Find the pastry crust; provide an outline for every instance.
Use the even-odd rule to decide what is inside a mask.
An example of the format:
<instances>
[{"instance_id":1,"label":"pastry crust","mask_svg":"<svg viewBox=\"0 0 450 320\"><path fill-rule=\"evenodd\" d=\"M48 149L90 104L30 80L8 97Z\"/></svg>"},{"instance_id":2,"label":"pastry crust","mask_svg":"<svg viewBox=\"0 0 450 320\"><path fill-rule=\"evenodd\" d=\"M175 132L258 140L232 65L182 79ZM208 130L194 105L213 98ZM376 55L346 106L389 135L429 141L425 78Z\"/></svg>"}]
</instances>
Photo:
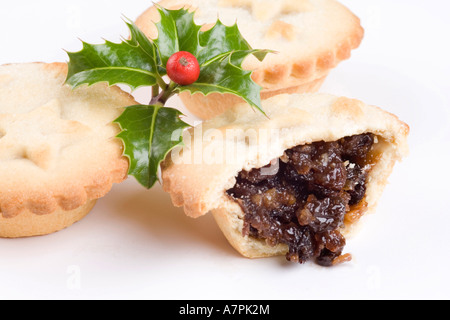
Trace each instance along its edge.
<instances>
[{"instance_id":1,"label":"pastry crust","mask_svg":"<svg viewBox=\"0 0 450 320\"><path fill-rule=\"evenodd\" d=\"M161 0L158 5L171 9L187 8L196 9L196 23L205 25L204 29L209 29L218 17L226 24L231 25L237 22L240 31L253 48L276 50L278 54L269 54L263 62L258 61L255 57L251 56L244 61L243 68L253 71L253 80L263 87L262 98L266 99L277 94L316 92L331 70L337 66L340 62L349 58L352 50L358 48L363 38L364 34L359 18L335 0L289 0L277 1L255 0ZM193 97L183 93L181 97L186 106L197 116L203 119L209 119L219 114L229 107L230 100L234 105L243 100L226 93L223 98L218 98L219 94ZM136 24L152 39L157 38L157 30L154 23L160 20L156 7L151 7L137 19ZM261 13L267 11L272 13Z\"/></svg>"},{"instance_id":2,"label":"pastry crust","mask_svg":"<svg viewBox=\"0 0 450 320\"><path fill-rule=\"evenodd\" d=\"M97 201L95 200L91 200L76 209L68 211L58 209L51 214L41 215L37 215L27 210L21 214L13 218L6 218L0 215L0 237L5 238L18 238L38 236L50 234L59 231L68 227L84 218L92 209Z\"/></svg>"},{"instance_id":3,"label":"pastry crust","mask_svg":"<svg viewBox=\"0 0 450 320\"><path fill-rule=\"evenodd\" d=\"M211 211L230 243L245 256L255 258L283 254L287 251L287 246L270 247L262 241L242 236L244 213L236 201L225 193L235 185L238 174L242 171L265 167L273 160L282 157L285 151L294 147L320 141L332 142L345 137L367 133L376 134L378 141L375 148L376 161L368 177L366 197L369 212L374 210L395 164L408 154L407 137L409 133L409 127L395 116L377 107L367 105L360 101L326 94L289 95L277 96L264 101L263 106L269 118L253 110L247 105L238 105L231 108L223 114L187 132L185 139L186 146L173 151L162 166L163 187L170 194L175 205L184 207L185 212L189 217L197 218ZM356 223L349 222L341 233L349 235Z\"/></svg>"},{"instance_id":4,"label":"pastry crust","mask_svg":"<svg viewBox=\"0 0 450 320\"><path fill-rule=\"evenodd\" d=\"M127 177L128 161L123 155L122 143L115 137L120 130L117 125L112 123L123 111L123 107L136 104L132 97L118 88L100 84L89 87L84 86L74 90L64 84L67 73L67 64L59 63L47 64L38 63L4 65L0 67L0 181L0 210L2 229L0 236L27 236L31 235L24 223L28 220L24 217L51 215L55 217L29 218L34 221L53 221L38 231L37 224L31 230L36 234L45 234L47 230L59 229L71 224L87 213L85 209L90 209L95 201L108 193L113 184L121 182ZM22 235L5 227L14 225L14 218L24 231ZM64 219L60 218L64 211L68 214ZM6 219L12 219L7 224Z\"/></svg>"}]
</instances>

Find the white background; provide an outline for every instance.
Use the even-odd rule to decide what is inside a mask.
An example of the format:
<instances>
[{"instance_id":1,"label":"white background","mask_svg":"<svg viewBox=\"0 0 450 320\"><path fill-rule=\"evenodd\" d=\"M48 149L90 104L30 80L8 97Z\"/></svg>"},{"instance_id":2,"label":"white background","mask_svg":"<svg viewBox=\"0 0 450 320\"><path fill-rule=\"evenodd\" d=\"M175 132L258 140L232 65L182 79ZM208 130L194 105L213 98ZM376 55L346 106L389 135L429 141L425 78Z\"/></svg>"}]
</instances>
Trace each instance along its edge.
<instances>
[{"instance_id":1,"label":"white background","mask_svg":"<svg viewBox=\"0 0 450 320\"><path fill-rule=\"evenodd\" d=\"M366 34L362 46L354 52L352 58L334 69L321 91L360 99L382 107L396 114L411 126L410 156L396 167L376 213L369 217L362 231L347 243L347 251L353 254L354 259L351 263L329 269L310 264L300 265L286 263L283 257L249 261L239 255L229 246L210 215L194 220L185 217L182 210L173 207L168 196L159 186L147 192L132 179L114 188L84 220L61 232L45 237L14 240L0 240L0 299L370 299L449 299L450 231L449 193L450 125L449 101L450 97L449 2L444 0L425 1L415 0L344 0L345 4L361 18ZM120 1L116 0L40 1L15 0L3 3L0 13L0 63L40 61L66 61L64 50L77 51L81 48L78 38L98 44L104 38L115 41L128 34L121 15L134 19L152 3L148 0ZM180 105L176 98L171 104Z\"/></svg>"}]
</instances>

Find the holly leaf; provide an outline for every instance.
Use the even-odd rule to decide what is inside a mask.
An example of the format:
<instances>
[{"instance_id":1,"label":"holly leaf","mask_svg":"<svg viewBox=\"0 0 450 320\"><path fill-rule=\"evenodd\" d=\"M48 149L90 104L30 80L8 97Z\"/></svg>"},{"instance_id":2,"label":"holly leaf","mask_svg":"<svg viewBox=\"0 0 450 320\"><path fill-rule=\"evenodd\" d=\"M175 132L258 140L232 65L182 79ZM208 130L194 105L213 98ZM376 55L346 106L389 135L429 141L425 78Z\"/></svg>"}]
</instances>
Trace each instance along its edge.
<instances>
[{"instance_id":1,"label":"holly leaf","mask_svg":"<svg viewBox=\"0 0 450 320\"><path fill-rule=\"evenodd\" d=\"M162 66L165 69L167 62L172 55L180 51L186 51L192 53L195 57L201 49L199 42L199 34L201 26L195 24L194 19L194 13L185 9L175 10L169 10L157 5L156 5L161 17L161 21L155 24L158 31L158 38L153 41L158 48Z\"/></svg>"},{"instance_id":2,"label":"holly leaf","mask_svg":"<svg viewBox=\"0 0 450 320\"><path fill-rule=\"evenodd\" d=\"M131 35L131 40L125 40L121 43L114 43L106 40L104 44L93 45L83 42L83 49L78 52L68 52L69 60L69 68L66 83L75 88L84 84L90 85L101 82L106 82L110 85L125 84L129 86L133 90L142 86L153 86L157 84L157 55L155 46L133 23L127 22Z\"/></svg>"},{"instance_id":3,"label":"holly leaf","mask_svg":"<svg viewBox=\"0 0 450 320\"><path fill-rule=\"evenodd\" d=\"M263 88L253 81L251 77L252 72L242 69L241 65L243 60L250 54L255 52L252 50L241 51L233 52L222 55L206 64L201 67L200 77L194 84L186 86L180 86L177 88L178 92L188 91L192 94L199 92L205 95L213 93L226 93L235 95L240 97L252 106L256 108L264 114L265 113L261 106L260 90ZM263 52L257 52L261 54Z\"/></svg>"},{"instance_id":4,"label":"holly leaf","mask_svg":"<svg viewBox=\"0 0 450 320\"><path fill-rule=\"evenodd\" d=\"M114 121L121 127L122 131L117 137L121 139L125 146L124 155L128 157L130 161L129 174L135 177L140 184L149 189L158 181L158 168L169 152L177 146L182 145L183 141L182 136L183 130L190 126L180 119L181 113L177 110L157 105L147 106L141 105L126 107L122 115Z\"/></svg>"},{"instance_id":5,"label":"holly leaf","mask_svg":"<svg viewBox=\"0 0 450 320\"><path fill-rule=\"evenodd\" d=\"M252 50L251 46L248 43L242 36L236 24L232 26L225 26L219 19L214 27L205 32L201 32L199 38L202 49L196 55L199 62L200 66L207 64L211 60L221 55L226 55L232 52L241 51Z\"/></svg>"}]
</instances>

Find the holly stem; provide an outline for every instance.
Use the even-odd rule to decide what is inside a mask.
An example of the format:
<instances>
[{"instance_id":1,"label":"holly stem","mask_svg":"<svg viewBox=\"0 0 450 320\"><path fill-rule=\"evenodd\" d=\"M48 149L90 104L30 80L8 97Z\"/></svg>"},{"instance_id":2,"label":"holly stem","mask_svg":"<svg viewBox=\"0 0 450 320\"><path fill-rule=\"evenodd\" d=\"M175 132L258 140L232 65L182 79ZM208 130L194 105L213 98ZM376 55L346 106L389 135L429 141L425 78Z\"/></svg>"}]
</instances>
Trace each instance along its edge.
<instances>
[{"instance_id":1,"label":"holly stem","mask_svg":"<svg viewBox=\"0 0 450 320\"><path fill-rule=\"evenodd\" d=\"M168 87L167 83L162 79L162 77L157 74L156 76L156 80L157 84L156 86L160 87L163 91L166 91Z\"/></svg>"},{"instance_id":2,"label":"holly stem","mask_svg":"<svg viewBox=\"0 0 450 320\"><path fill-rule=\"evenodd\" d=\"M172 80L166 89L167 90L163 90L163 92L160 96L158 100L160 102L164 105L165 105L168 100L174 95L175 95L175 90L178 86L179 85L174 82Z\"/></svg>"},{"instance_id":3,"label":"holly stem","mask_svg":"<svg viewBox=\"0 0 450 320\"><path fill-rule=\"evenodd\" d=\"M152 98L158 97L160 93L160 89L159 85L156 85L152 87Z\"/></svg>"}]
</instances>

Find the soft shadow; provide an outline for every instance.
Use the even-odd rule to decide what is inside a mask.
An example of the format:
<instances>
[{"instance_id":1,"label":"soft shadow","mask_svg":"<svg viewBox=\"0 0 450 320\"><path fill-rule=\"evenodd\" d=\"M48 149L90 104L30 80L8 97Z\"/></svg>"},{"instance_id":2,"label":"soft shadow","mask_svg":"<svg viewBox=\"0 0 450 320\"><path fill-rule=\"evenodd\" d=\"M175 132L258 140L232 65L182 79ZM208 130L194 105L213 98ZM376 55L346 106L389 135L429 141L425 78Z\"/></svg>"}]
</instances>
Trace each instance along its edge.
<instances>
[{"instance_id":1,"label":"soft shadow","mask_svg":"<svg viewBox=\"0 0 450 320\"><path fill-rule=\"evenodd\" d=\"M157 185L150 190L146 190L133 181L127 181L121 185L115 187L102 202L104 209L108 211L114 219L123 219L128 226L132 222L136 228L136 232L144 232L150 234L153 241L157 239L166 246L183 246L196 244L202 246L212 246L224 254L237 255L236 251L231 247L213 218L212 215L208 214L197 219L190 218L185 215L182 208L178 208L174 207L170 198L169 194L163 191L161 186Z\"/></svg>"}]
</instances>

